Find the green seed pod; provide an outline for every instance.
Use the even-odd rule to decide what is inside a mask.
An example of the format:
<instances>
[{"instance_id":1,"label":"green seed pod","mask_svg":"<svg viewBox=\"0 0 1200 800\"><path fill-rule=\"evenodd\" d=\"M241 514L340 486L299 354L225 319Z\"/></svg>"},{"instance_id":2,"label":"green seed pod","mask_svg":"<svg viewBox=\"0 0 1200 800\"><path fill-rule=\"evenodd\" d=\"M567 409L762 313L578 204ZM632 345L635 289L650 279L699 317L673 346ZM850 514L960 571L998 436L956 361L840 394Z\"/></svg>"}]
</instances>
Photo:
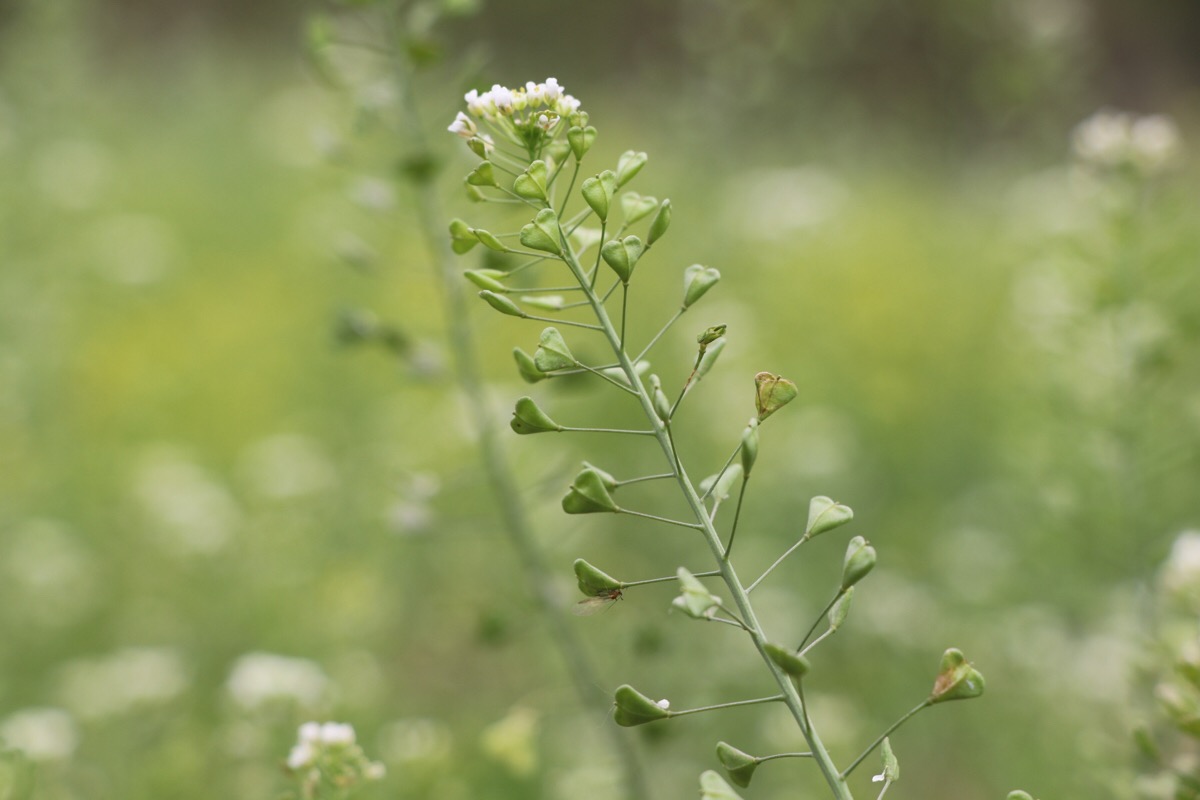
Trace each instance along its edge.
<instances>
[{"instance_id":1,"label":"green seed pod","mask_svg":"<svg viewBox=\"0 0 1200 800\"><path fill-rule=\"evenodd\" d=\"M561 248L560 244L561 232L557 216L552 209L544 209L538 213L533 221L522 228L520 234L520 240L522 244L532 249L557 255L561 255Z\"/></svg>"},{"instance_id":2,"label":"green seed pod","mask_svg":"<svg viewBox=\"0 0 1200 800\"><path fill-rule=\"evenodd\" d=\"M855 589L851 587L842 592L831 608L827 616L827 619L831 630L835 631L841 627L848 615L851 605Z\"/></svg>"},{"instance_id":3,"label":"green seed pod","mask_svg":"<svg viewBox=\"0 0 1200 800\"><path fill-rule=\"evenodd\" d=\"M700 774L701 800L743 800L716 772L709 770Z\"/></svg>"},{"instance_id":4,"label":"green seed pod","mask_svg":"<svg viewBox=\"0 0 1200 800\"><path fill-rule=\"evenodd\" d=\"M681 593L679 598L676 598L677 605L689 616L699 619L706 618L709 612L715 609L720 601L696 578L686 568L680 567L677 571L677 576L680 586Z\"/></svg>"},{"instance_id":5,"label":"green seed pod","mask_svg":"<svg viewBox=\"0 0 1200 800\"><path fill-rule=\"evenodd\" d=\"M601 247L601 255L604 260L625 284L628 284L633 270L644 249L641 239L633 234L621 240L610 240Z\"/></svg>"},{"instance_id":6,"label":"green seed pod","mask_svg":"<svg viewBox=\"0 0 1200 800\"><path fill-rule=\"evenodd\" d=\"M850 522L853 518L853 511L847 506L840 504L825 496L816 496L810 501L807 525L804 537L810 538Z\"/></svg>"},{"instance_id":7,"label":"green seed pod","mask_svg":"<svg viewBox=\"0 0 1200 800\"><path fill-rule=\"evenodd\" d=\"M756 405L759 421L763 420L797 397L798 391L795 383L780 376L767 372L760 372L755 376L756 394Z\"/></svg>"},{"instance_id":8,"label":"green seed pod","mask_svg":"<svg viewBox=\"0 0 1200 800\"><path fill-rule=\"evenodd\" d=\"M980 696L985 691L985 682L983 676L965 658L964 654L959 649L949 648L943 655L937 677L929 699L930 704L959 699L968 699Z\"/></svg>"},{"instance_id":9,"label":"green seed pod","mask_svg":"<svg viewBox=\"0 0 1200 800\"><path fill-rule=\"evenodd\" d=\"M480 137L477 136L467 141L468 148L476 155L482 159L487 159L489 147L488 143Z\"/></svg>"},{"instance_id":10,"label":"green seed pod","mask_svg":"<svg viewBox=\"0 0 1200 800\"><path fill-rule=\"evenodd\" d=\"M597 175L586 179L581 186L581 193L587 203L597 215L601 221L606 223L616 187L616 175L610 170L605 170Z\"/></svg>"},{"instance_id":11,"label":"green seed pod","mask_svg":"<svg viewBox=\"0 0 1200 800\"><path fill-rule=\"evenodd\" d=\"M714 268L706 268L701 265L697 264L685 269L684 278L685 293L683 303L683 308L688 308L697 301L720 280L720 272Z\"/></svg>"},{"instance_id":12,"label":"green seed pod","mask_svg":"<svg viewBox=\"0 0 1200 800\"><path fill-rule=\"evenodd\" d=\"M496 237L488 231L483 229L472 228L471 233L483 244L490 249L499 252L506 252L509 248Z\"/></svg>"},{"instance_id":13,"label":"green seed pod","mask_svg":"<svg viewBox=\"0 0 1200 800\"><path fill-rule=\"evenodd\" d=\"M532 357L527 353L518 347L513 349L513 355L517 365L519 374L524 381L528 383L536 383L550 377L537 368Z\"/></svg>"},{"instance_id":14,"label":"green seed pod","mask_svg":"<svg viewBox=\"0 0 1200 800\"><path fill-rule=\"evenodd\" d=\"M564 308L565 301L562 295L522 295L519 300L522 304L543 310L555 312L560 311Z\"/></svg>"},{"instance_id":15,"label":"green seed pod","mask_svg":"<svg viewBox=\"0 0 1200 800\"><path fill-rule=\"evenodd\" d=\"M711 495L717 500L722 502L726 500L731 496L733 488L743 477L744 474L742 465L738 463L728 465L724 472L716 482Z\"/></svg>"},{"instance_id":16,"label":"green seed pod","mask_svg":"<svg viewBox=\"0 0 1200 800\"><path fill-rule=\"evenodd\" d=\"M464 183L464 193L468 201L478 203L487 202L488 198L478 187L472 186Z\"/></svg>"},{"instance_id":17,"label":"green seed pod","mask_svg":"<svg viewBox=\"0 0 1200 800\"><path fill-rule=\"evenodd\" d=\"M515 303L506 297L494 293L490 291L485 290L478 293L485 301L495 309L504 314L521 318L527 316Z\"/></svg>"},{"instance_id":18,"label":"green seed pod","mask_svg":"<svg viewBox=\"0 0 1200 800\"><path fill-rule=\"evenodd\" d=\"M883 763L883 775L885 782L889 783L898 781L900 772L898 761L891 747L889 738L885 737L882 743L881 751L881 755Z\"/></svg>"},{"instance_id":19,"label":"green seed pod","mask_svg":"<svg viewBox=\"0 0 1200 800\"><path fill-rule=\"evenodd\" d=\"M644 218L654 211L658 206L658 200L653 197L641 195L635 192L627 192L621 196L622 212L625 218L625 225L631 225Z\"/></svg>"},{"instance_id":20,"label":"green seed pod","mask_svg":"<svg viewBox=\"0 0 1200 800\"><path fill-rule=\"evenodd\" d=\"M610 494L603 477L590 467L585 467L574 479L568 492L564 497L561 504L564 511L569 514L580 514L610 512L618 512L619 508Z\"/></svg>"},{"instance_id":21,"label":"green seed pod","mask_svg":"<svg viewBox=\"0 0 1200 800\"><path fill-rule=\"evenodd\" d=\"M578 587L585 596L592 597L599 596L623 588L624 584L582 559L577 559L573 565Z\"/></svg>"},{"instance_id":22,"label":"green seed pod","mask_svg":"<svg viewBox=\"0 0 1200 800\"><path fill-rule=\"evenodd\" d=\"M550 172L553 173L556 165L562 163L571 151L570 145L567 141L560 139L556 139L546 146L544 152L547 157L547 166Z\"/></svg>"},{"instance_id":23,"label":"green seed pod","mask_svg":"<svg viewBox=\"0 0 1200 800\"><path fill-rule=\"evenodd\" d=\"M1005 800L1034 800L1034 798L1028 793L1022 790L1015 790L1008 793Z\"/></svg>"},{"instance_id":24,"label":"green seed pod","mask_svg":"<svg viewBox=\"0 0 1200 800\"><path fill-rule=\"evenodd\" d=\"M617 724L627 728L668 718L671 716L671 712L627 684L619 687L614 694L615 703L614 720Z\"/></svg>"},{"instance_id":25,"label":"green seed pod","mask_svg":"<svg viewBox=\"0 0 1200 800\"><path fill-rule=\"evenodd\" d=\"M807 659L789 650L772 643L765 643L764 648L771 659L782 671L792 678L798 680L804 677L810 671L810 665Z\"/></svg>"},{"instance_id":26,"label":"green seed pod","mask_svg":"<svg viewBox=\"0 0 1200 800\"><path fill-rule=\"evenodd\" d=\"M754 772L759 763L758 759L722 741L716 745L716 753L719 760L734 784L740 787L745 788L749 786Z\"/></svg>"},{"instance_id":27,"label":"green seed pod","mask_svg":"<svg viewBox=\"0 0 1200 800\"><path fill-rule=\"evenodd\" d=\"M540 336L539 343L534 355L534 364L540 371L549 372L574 367L577 363L564 339L557 329L553 327L546 327Z\"/></svg>"},{"instance_id":28,"label":"green seed pod","mask_svg":"<svg viewBox=\"0 0 1200 800\"><path fill-rule=\"evenodd\" d=\"M526 396L519 399L516 404L513 417L509 425L516 433L524 435L545 432L557 432L563 430L562 426L553 421L530 397Z\"/></svg>"},{"instance_id":29,"label":"green seed pod","mask_svg":"<svg viewBox=\"0 0 1200 800\"><path fill-rule=\"evenodd\" d=\"M503 277L505 273L498 270L485 269L483 270L471 270L463 272L465 277L479 288L496 292L503 292L507 291L507 287L497 279Z\"/></svg>"},{"instance_id":30,"label":"green seed pod","mask_svg":"<svg viewBox=\"0 0 1200 800\"><path fill-rule=\"evenodd\" d=\"M619 482L609 473L585 461L582 465L584 468L589 469L596 473L600 478L605 487L610 491L614 491L618 488Z\"/></svg>"},{"instance_id":31,"label":"green seed pod","mask_svg":"<svg viewBox=\"0 0 1200 800\"><path fill-rule=\"evenodd\" d=\"M873 568L876 562L876 551L862 536L855 536L850 541L844 559L841 588L844 592L863 579Z\"/></svg>"},{"instance_id":32,"label":"green seed pod","mask_svg":"<svg viewBox=\"0 0 1200 800\"><path fill-rule=\"evenodd\" d=\"M548 175L546 163L540 159L532 162L527 169L514 180L513 192L520 197L527 200L535 200L544 202L548 200L546 191Z\"/></svg>"},{"instance_id":33,"label":"green seed pod","mask_svg":"<svg viewBox=\"0 0 1200 800\"><path fill-rule=\"evenodd\" d=\"M750 476L752 468L757 459L759 446L758 423L756 419L752 419L742 435L740 453L742 466L746 479Z\"/></svg>"},{"instance_id":34,"label":"green seed pod","mask_svg":"<svg viewBox=\"0 0 1200 800\"><path fill-rule=\"evenodd\" d=\"M597 132L596 128L591 126L586 127L574 126L569 129L567 133L567 140L576 160L580 161L592 146L596 138Z\"/></svg>"},{"instance_id":35,"label":"green seed pod","mask_svg":"<svg viewBox=\"0 0 1200 800\"><path fill-rule=\"evenodd\" d=\"M616 173L616 187L621 188L636 176L646 164L648 157L645 152L626 151L619 158Z\"/></svg>"},{"instance_id":36,"label":"green seed pod","mask_svg":"<svg viewBox=\"0 0 1200 800\"><path fill-rule=\"evenodd\" d=\"M650 224L647 239L647 246L653 245L658 240L666 233L670 225L672 208L670 199L664 199L658 208L658 210Z\"/></svg>"},{"instance_id":37,"label":"green seed pod","mask_svg":"<svg viewBox=\"0 0 1200 800\"><path fill-rule=\"evenodd\" d=\"M500 187L495 177L493 164L489 161L483 161L470 173L466 177L467 184L477 187Z\"/></svg>"},{"instance_id":38,"label":"green seed pod","mask_svg":"<svg viewBox=\"0 0 1200 800\"><path fill-rule=\"evenodd\" d=\"M478 238L474 236L469 226L464 220L456 218L452 220L449 226L449 230L451 238L451 245L453 252L460 255L466 253L479 243Z\"/></svg>"},{"instance_id":39,"label":"green seed pod","mask_svg":"<svg viewBox=\"0 0 1200 800\"><path fill-rule=\"evenodd\" d=\"M725 338L719 338L707 347L696 370L696 374L693 380L693 383L699 382L711 369L725 346L726 342Z\"/></svg>"},{"instance_id":40,"label":"green seed pod","mask_svg":"<svg viewBox=\"0 0 1200 800\"><path fill-rule=\"evenodd\" d=\"M671 404L661 387L661 383L657 375L650 375L652 401L655 410L660 419L664 422L669 422L671 414Z\"/></svg>"}]
</instances>

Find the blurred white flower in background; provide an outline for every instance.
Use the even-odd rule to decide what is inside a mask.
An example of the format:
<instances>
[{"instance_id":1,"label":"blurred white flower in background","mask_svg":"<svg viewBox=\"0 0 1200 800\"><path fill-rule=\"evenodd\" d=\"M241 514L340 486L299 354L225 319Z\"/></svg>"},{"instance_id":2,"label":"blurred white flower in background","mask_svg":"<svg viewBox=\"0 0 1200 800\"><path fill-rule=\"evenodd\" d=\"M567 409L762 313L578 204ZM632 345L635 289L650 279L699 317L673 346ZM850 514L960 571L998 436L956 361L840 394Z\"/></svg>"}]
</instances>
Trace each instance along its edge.
<instances>
[{"instance_id":1,"label":"blurred white flower in background","mask_svg":"<svg viewBox=\"0 0 1200 800\"><path fill-rule=\"evenodd\" d=\"M157 540L179 555L208 554L217 552L227 546L242 518L241 510L228 490L187 457L183 451L171 445L155 445L146 449L140 458L134 479L133 492L149 518Z\"/></svg>"},{"instance_id":2,"label":"blurred white flower in background","mask_svg":"<svg viewBox=\"0 0 1200 800\"><path fill-rule=\"evenodd\" d=\"M253 709L271 701L293 701L305 708L310 708L318 705L330 687L329 679L319 666L311 660L261 652L245 654L235 662L226 683L226 688L236 703L246 709Z\"/></svg>"},{"instance_id":3,"label":"blurred white flower in background","mask_svg":"<svg viewBox=\"0 0 1200 800\"><path fill-rule=\"evenodd\" d=\"M381 754L386 761L406 764L418 762L436 765L449 759L453 748L453 736L450 727L436 719L414 717L396 720L383 728L378 738Z\"/></svg>"},{"instance_id":4,"label":"blurred white flower in background","mask_svg":"<svg viewBox=\"0 0 1200 800\"><path fill-rule=\"evenodd\" d=\"M5 543L0 560L0 572L7 587L16 593L24 620L43 624L58 625L69 623L85 612L95 597L98 583L93 557L63 523L46 519L30 519L0 536L0 541Z\"/></svg>"},{"instance_id":5,"label":"blurred white flower in background","mask_svg":"<svg viewBox=\"0 0 1200 800\"><path fill-rule=\"evenodd\" d=\"M186 690L189 682L186 667L180 655L172 649L163 647L128 647L105 656L71 661L62 666L59 673L58 690L61 702L81 718L89 720L119 714L152 705L166 704Z\"/></svg>"},{"instance_id":6,"label":"blurred white flower in background","mask_svg":"<svg viewBox=\"0 0 1200 800\"><path fill-rule=\"evenodd\" d=\"M98 142L82 139L63 139L44 144L33 156L29 163L32 183L50 203L71 210L87 209L96 204L111 181L114 168L110 152Z\"/></svg>"},{"instance_id":7,"label":"blurred white flower in background","mask_svg":"<svg viewBox=\"0 0 1200 800\"><path fill-rule=\"evenodd\" d=\"M537 735L539 728L537 711L527 708L518 706L511 709L506 716L484 729L481 738L481 745L485 754L508 769L514 776L523 777L532 775L538 766L538 758Z\"/></svg>"},{"instance_id":8,"label":"blurred white flower in background","mask_svg":"<svg viewBox=\"0 0 1200 800\"><path fill-rule=\"evenodd\" d=\"M800 231L815 229L831 221L842 211L849 199L849 192L843 182L827 171L810 166L749 171L739 174L728 187L724 218L732 220L740 233L747 238L782 238Z\"/></svg>"},{"instance_id":9,"label":"blurred white flower in background","mask_svg":"<svg viewBox=\"0 0 1200 800\"><path fill-rule=\"evenodd\" d=\"M1162 568L1161 579L1165 588L1172 592L1200 589L1200 530L1187 530L1180 533L1174 542L1167 559Z\"/></svg>"},{"instance_id":10,"label":"blurred white flower in background","mask_svg":"<svg viewBox=\"0 0 1200 800\"><path fill-rule=\"evenodd\" d=\"M1182 141L1178 127L1170 117L1160 114L1139 117L1129 113L1102 109L1080 123L1073 132L1072 142L1075 155L1083 161L1099 166L1112 167L1131 164L1147 174L1156 174L1176 162L1181 155Z\"/></svg>"},{"instance_id":11,"label":"blurred white flower in background","mask_svg":"<svg viewBox=\"0 0 1200 800\"><path fill-rule=\"evenodd\" d=\"M64 760L70 758L78 746L79 734L72 716L65 710L54 708L28 708L17 711L0 721L0 743L20 750L32 761L45 761Z\"/></svg>"},{"instance_id":12,"label":"blurred white flower in background","mask_svg":"<svg viewBox=\"0 0 1200 800\"><path fill-rule=\"evenodd\" d=\"M182 249L175 230L165 219L151 215L126 213L107 216L94 223L88 232L90 261L94 269L103 277L116 283L131 285L145 285L161 280L171 272L179 261Z\"/></svg>"},{"instance_id":13,"label":"blurred white flower in background","mask_svg":"<svg viewBox=\"0 0 1200 800\"><path fill-rule=\"evenodd\" d=\"M289 499L319 492L336 484L337 473L314 439L300 434L277 434L260 440L246 448L241 457L240 471L247 483L259 494L273 499Z\"/></svg>"}]
</instances>

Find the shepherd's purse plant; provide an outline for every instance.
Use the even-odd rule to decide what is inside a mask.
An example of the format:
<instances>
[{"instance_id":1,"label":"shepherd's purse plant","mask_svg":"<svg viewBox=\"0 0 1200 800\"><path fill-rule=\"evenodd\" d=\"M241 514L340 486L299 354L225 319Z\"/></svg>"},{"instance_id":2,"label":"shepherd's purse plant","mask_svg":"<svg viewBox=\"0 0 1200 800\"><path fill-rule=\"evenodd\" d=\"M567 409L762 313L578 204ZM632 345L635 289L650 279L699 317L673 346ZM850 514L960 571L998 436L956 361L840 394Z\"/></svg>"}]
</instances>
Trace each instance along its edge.
<instances>
[{"instance_id":1,"label":"shepherd's purse plant","mask_svg":"<svg viewBox=\"0 0 1200 800\"><path fill-rule=\"evenodd\" d=\"M679 710L626 684L614 690L614 723L629 727L742 705L785 704L807 743L808 752L751 755L724 741L716 744L716 755L731 783L747 788L758 765L787 757L811 759L837 800L853 798L848 777L873 751L882 751L883 770L874 777L881 798L900 774L888 736L919 711L947 701L977 697L984 691L984 678L957 648L944 651L930 693L847 763L837 763L826 748L803 697L806 683L820 677L820 666L809 663L816 649L845 623L856 588L876 564L876 549L860 535L849 539L841 573L821 615L806 629L768 634L754 610L753 593L783 561L808 542L852 522L851 508L826 496L812 497L806 522L794 543L750 583L739 575L733 559L738 522L769 419L799 395L795 382L766 370L744 379L756 413L731 436L732 453L710 476L698 481L678 449L673 422L692 390L710 374L727 339L725 324L696 325L696 356L683 385L669 389L650 369L645 357L722 278L718 269L696 264L682 270L683 294L663 308L663 325L648 342L631 342L626 327L630 293L643 261L672 225L672 203L624 190L648 162L645 152L626 151L612 168L593 171L582 166L598 135L582 105L553 78L514 89L496 85L486 92L470 91L450 128L479 160L465 180L471 199L524 207L530 218L518 231L496 232L456 219L449 226L452 247L459 255L481 246L516 262L504 268L472 269L465 273L489 307L507 316L544 324L532 353L519 347L513 350L518 374L531 385L565 375L585 374L595 380L596 391L614 391L640 409L646 424L632 429L560 421L529 395L516 400L510 428L519 435L579 433L650 439L661 452L662 468L656 474L618 478L619 466L583 464L561 501L564 513L636 516L690 532L693 546L708 551L713 568L693 574L681 566L673 576L624 581L579 558L573 566L585 609L608 604L641 585L675 580L680 590L673 607L691 618L736 627L758 653L778 692L768 696ZM689 510L683 520L626 507L619 500L621 486L653 479L673 484ZM605 363L587 363L576 356L571 341L584 336L598 338L612 353ZM702 798L737 798L735 790L715 771L700 776ZM537 272L553 272L544 281L532 278Z\"/></svg>"}]
</instances>

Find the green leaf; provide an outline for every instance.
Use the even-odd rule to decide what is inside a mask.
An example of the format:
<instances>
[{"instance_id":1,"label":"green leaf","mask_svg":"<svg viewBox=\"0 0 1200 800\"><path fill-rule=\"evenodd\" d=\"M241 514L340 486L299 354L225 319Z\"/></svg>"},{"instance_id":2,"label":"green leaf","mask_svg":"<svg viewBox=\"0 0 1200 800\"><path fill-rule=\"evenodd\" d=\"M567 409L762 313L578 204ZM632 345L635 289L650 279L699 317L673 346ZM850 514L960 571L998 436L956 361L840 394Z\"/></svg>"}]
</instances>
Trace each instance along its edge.
<instances>
[{"instance_id":1,"label":"green leaf","mask_svg":"<svg viewBox=\"0 0 1200 800\"><path fill-rule=\"evenodd\" d=\"M516 433L524 435L545 432L557 432L563 430L562 426L553 421L530 397L526 396L519 399L516 404L513 417L509 425Z\"/></svg>"},{"instance_id":2,"label":"green leaf","mask_svg":"<svg viewBox=\"0 0 1200 800\"><path fill-rule=\"evenodd\" d=\"M833 529L850 522L853 518L853 511L847 506L840 504L825 496L816 496L810 500L808 519L805 532L805 538L810 538Z\"/></svg>"}]
</instances>

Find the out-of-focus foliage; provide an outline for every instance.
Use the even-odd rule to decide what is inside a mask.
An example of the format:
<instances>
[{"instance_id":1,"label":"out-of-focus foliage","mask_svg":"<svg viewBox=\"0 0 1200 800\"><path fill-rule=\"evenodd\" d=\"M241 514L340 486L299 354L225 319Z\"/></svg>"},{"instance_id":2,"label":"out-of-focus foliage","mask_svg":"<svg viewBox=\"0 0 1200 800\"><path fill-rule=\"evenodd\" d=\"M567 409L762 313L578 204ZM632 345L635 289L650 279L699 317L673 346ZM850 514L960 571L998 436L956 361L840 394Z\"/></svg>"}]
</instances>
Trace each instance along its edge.
<instances>
[{"instance_id":1,"label":"out-of-focus foliage","mask_svg":"<svg viewBox=\"0 0 1200 800\"><path fill-rule=\"evenodd\" d=\"M352 720L366 749L389 773L363 797L416 798L611 796L614 780L604 739L574 707L567 680L530 616L511 554L498 538L439 342L442 328L395 165L387 128L368 128L373 161L337 160L369 122L317 87L292 47L171 28L172 54L140 40L156 18L140 6L112 18L80 3L10 5L0 35L0 664L0 737L26 756L0 755L1 781L36 763L37 798L275 797L289 782L282 768L298 724L310 718ZM1090 21L1032 55L948 2L872 13L835 4L790 15L768 4L534 6L495 4L446 46L451 58L481 38L509 82L558 74L605 125L591 158L608 165L629 146L650 152L643 190L674 198L671 234L655 245L661 270L638 275L658 296L679 297L683 268L700 260L723 277L690 314L698 327L727 323L729 344L680 421L695 460L719 466L754 412L753 374L766 370L796 379L800 396L765 429L737 544L742 558L764 567L802 532L811 495L846 501L880 557L843 629L812 662L808 699L839 726L822 733L844 761L923 695L944 643L958 643L988 675L989 695L951 714L936 708L892 738L905 772L888 797L994 797L1019 784L1041 797L1107 797L1132 756L1130 665L1148 619L1139 588L1197 515L1200 303L1194 162L1152 177L1079 166L1067 155L1072 123L1096 106L1153 84L1194 143L1187 98L1146 77L1103 83L1113 6L1065 5ZM724 635L665 614L675 590L650 586L580 620L609 685L668 686L678 707L748 696L754 664L728 658ZM568 606L577 556L630 581L692 566L686 543L655 528L561 515L557 502L578 465L536 436L509 443ZM716 734L703 718L635 729L663 797L690 790L720 737L756 753L797 748L787 721L730 711ZM831 531L755 592L771 631L803 631L820 609L799 604L840 565L845 543ZM527 393L511 366L511 340L539 332L478 307L496 397ZM1186 51L1165 44L1195 6L1165 5L1126 34L1164 37L1159 61L1189 75ZM618 49L564 44L556 35L632 36L632 70L658 63L642 83L604 70ZM755 775L755 797L792 796L813 778L800 761L767 764ZM603 417L611 405L569 382L546 390L558 419ZM664 381L682 382L695 359L695 332L680 330L653 357ZM460 75L432 71L421 103L453 110L466 86ZM629 335L647 339L661 323L649 302L633 309ZM801 109L815 125L770 124L795 92ZM469 168L445 138L446 187ZM883 108L895 110L887 147L871 139ZM615 447L600 466L638 463L642 450ZM1020 13L1023 7L978 3L983 20ZM559 33L514 41L508 30L538 24ZM387 348L337 348L340 339L379 339ZM358 99L390 102L385 84ZM648 506L660 495L629 486ZM889 44L908 30L910 51ZM706 665L693 680L680 664Z\"/></svg>"}]
</instances>

